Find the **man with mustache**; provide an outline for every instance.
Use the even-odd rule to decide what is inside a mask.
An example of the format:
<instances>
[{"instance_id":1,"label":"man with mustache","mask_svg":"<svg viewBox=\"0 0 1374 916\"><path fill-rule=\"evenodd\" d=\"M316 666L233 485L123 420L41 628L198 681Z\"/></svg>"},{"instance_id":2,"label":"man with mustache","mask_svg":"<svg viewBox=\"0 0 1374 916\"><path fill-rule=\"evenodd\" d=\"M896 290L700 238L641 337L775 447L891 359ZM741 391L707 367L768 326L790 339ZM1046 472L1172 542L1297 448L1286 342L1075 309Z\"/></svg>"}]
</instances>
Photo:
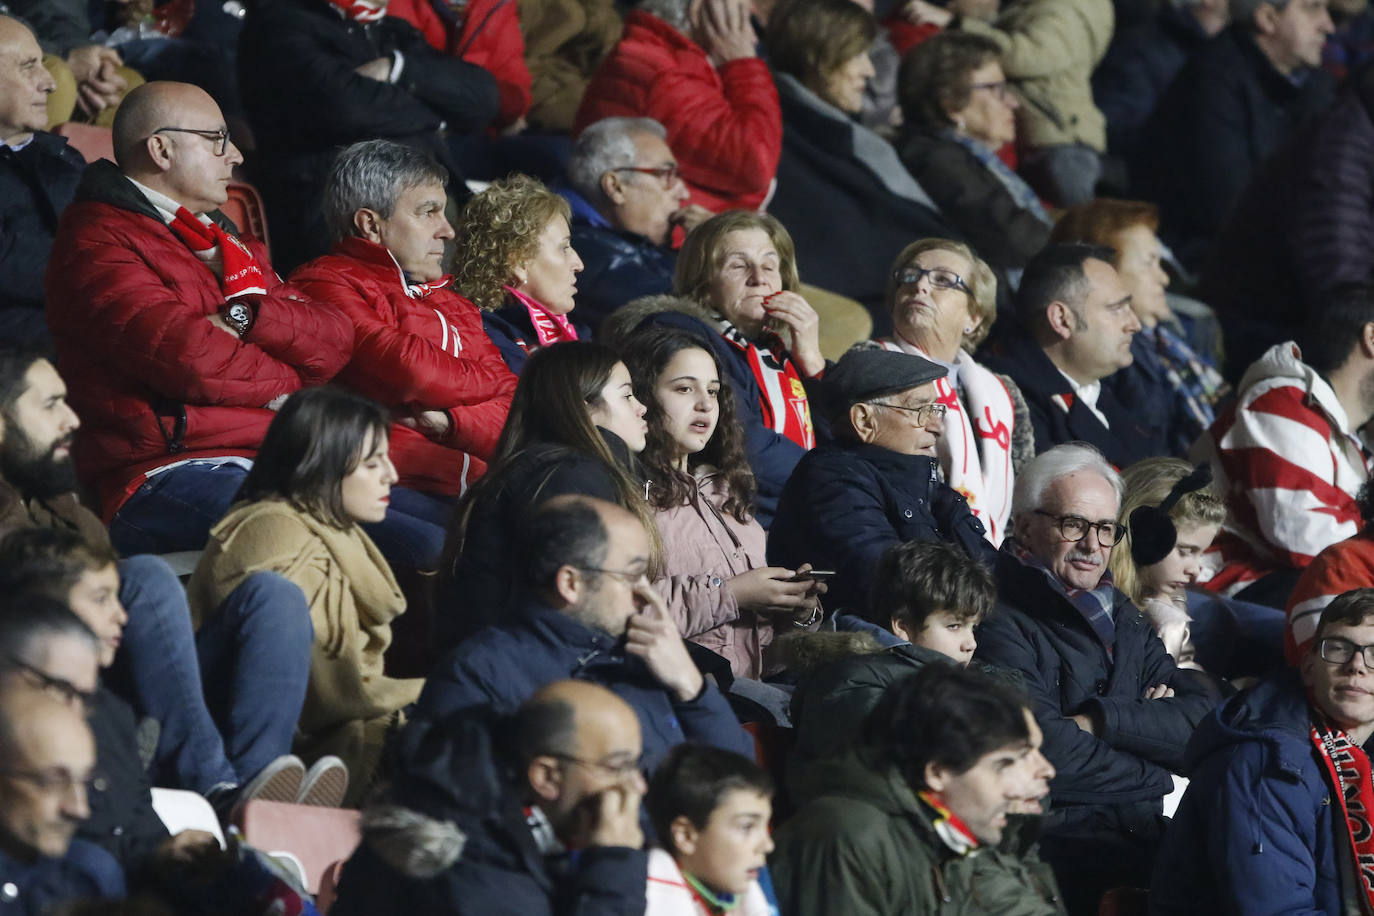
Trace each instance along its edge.
<instances>
[{"instance_id":1,"label":"man with mustache","mask_svg":"<svg viewBox=\"0 0 1374 916\"><path fill-rule=\"evenodd\" d=\"M1374 801L1366 748L1374 728L1374 588L1345 592L1326 608L1298 669L1287 669L1230 700L1200 724L1184 759L1191 782L1161 849L1150 897L1151 913L1366 913L1374 903L1374 842L1368 826Z\"/></svg>"},{"instance_id":2,"label":"man with mustache","mask_svg":"<svg viewBox=\"0 0 1374 916\"><path fill-rule=\"evenodd\" d=\"M1020 672L1044 737L1045 754L1056 768L1042 843L1043 856L1054 867L1070 914L1097 913L1100 894L1113 886L1145 887L1164 823L1161 799L1174 788L1171 772L1180 772L1184 748L1194 728L1217 699L1206 674L1178 669L1148 621L1114 585L1106 563L1114 546L1125 536L1125 526L1117 522L1123 488L1120 478L1094 447L1072 442L1043 452L1018 475L1013 501L1013 536L1005 541L995 570L1000 602L980 627L975 659Z\"/></svg>"}]
</instances>

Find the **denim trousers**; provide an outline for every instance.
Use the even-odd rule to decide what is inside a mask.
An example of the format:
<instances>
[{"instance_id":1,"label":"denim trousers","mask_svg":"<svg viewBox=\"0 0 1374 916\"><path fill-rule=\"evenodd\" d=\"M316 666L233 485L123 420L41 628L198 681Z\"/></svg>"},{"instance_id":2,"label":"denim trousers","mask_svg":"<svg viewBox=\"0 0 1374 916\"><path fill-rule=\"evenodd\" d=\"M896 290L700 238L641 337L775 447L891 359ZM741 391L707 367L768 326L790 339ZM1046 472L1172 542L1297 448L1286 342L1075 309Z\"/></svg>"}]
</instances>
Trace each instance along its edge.
<instances>
[{"instance_id":1,"label":"denim trousers","mask_svg":"<svg viewBox=\"0 0 1374 916\"><path fill-rule=\"evenodd\" d=\"M111 541L123 556L203 550L212 527L227 513L248 471L237 465L193 460L184 465L152 476L117 511L110 525ZM363 526L392 566L426 570L436 569L441 555L451 503L442 498L394 486L387 515L382 522Z\"/></svg>"},{"instance_id":2,"label":"denim trousers","mask_svg":"<svg viewBox=\"0 0 1374 916\"><path fill-rule=\"evenodd\" d=\"M256 572L235 589L199 634L193 633L185 591L172 569L157 556L136 556L120 562L120 599L129 614L122 645L106 679L111 689L132 705L138 715L153 718L161 727L152 773L157 784L202 792L247 781L267 763L290 750L307 683L313 632L305 599L299 587L273 572Z\"/></svg>"}]
</instances>

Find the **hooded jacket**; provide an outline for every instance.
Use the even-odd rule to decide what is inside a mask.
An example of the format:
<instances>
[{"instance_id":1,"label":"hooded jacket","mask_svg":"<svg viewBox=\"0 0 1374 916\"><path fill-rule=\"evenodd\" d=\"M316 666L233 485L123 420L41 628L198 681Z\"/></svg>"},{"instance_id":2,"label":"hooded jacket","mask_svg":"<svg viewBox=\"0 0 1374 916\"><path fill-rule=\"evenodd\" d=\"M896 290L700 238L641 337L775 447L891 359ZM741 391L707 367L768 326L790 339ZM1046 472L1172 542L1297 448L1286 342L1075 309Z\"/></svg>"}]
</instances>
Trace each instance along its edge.
<instances>
[{"instance_id":1,"label":"hooded jacket","mask_svg":"<svg viewBox=\"0 0 1374 916\"><path fill-rule=\"evenodd\" d=\"M960 547L970 556L990 566L997 552L986 540L984 526L970 510L964 497L938 480L938 460L931 456L902 454L880 446L842 439L805 454L782 491L768 546L769 562L791 568L810 562L814 568L834 570L825 599L826 607L866 616L868 607L868 589L883 552L893 545L914 540L944 540Z\"/></svg>"},{"instance_id":2,"label":"hooded jacket","mask_svg":"<svg viewBox=\"0 0 1374 916\"><path fill-rule=\"evenodd\" d=\"M650 772L671 748L690 739L753 757L753 743L716 687L708 680L698 696L685 702L677 700L658 680L639 657L626 655L622 639L587 626L535 600L511 611L505 624L484 628L442 659L428 678L415 712L434 721L465 709L491 705L498 713L512 713L540 688L559 679L572 678L600 684L618 695L636 711L643 732L643 765Z\"/></svg>"},{"instance_id":3,"label":"hooded jacket","mask_svg":"<svg viewBox=\"0 0 1374 916\"><path fill-rule=\"evenodd\" d=\"M144 473L173 462L198 458L254 455L274 414L265 405L300 388L329 381L349 359L354 333L345 315L313 302L272 272L266 248L255 238L242 239L264 270L266 294L255 298L256 320L242 340L207 321L226 303L218 277L164 223L157 210L111 161L98 160L87 167L73 202L61 219L47 273L47 315L57 351L57 368L68 386L68 400L83 422L73 452L82 480L99 492L107 520L144 480ZM216 210L208 215L230 234L237 234L236 226Z\"/></svg>"},{"instance_id":4,"label":"hooded jacket","mask_svg":"<svg viewBox=\"0 0 1374 916\"><path fill-rule=\"evenodd\" d=\"M1150 913L1319 914L1341 916L1366 912L1339 806L1334 800L1309 736L1310 714L1303 687L1296 671L1286 670L1229 701L1202 721L1188 746L1182 770L1191 780L1158 854L1150 897Z\"/></svg>"},{"instance_id":5,"label":"hooded jacket","mask_svg":"<svg viewBox=\"0 0 1374 916\"><path fill-rule=\"evenodd\" d=\"M397 741L398 772L388 799L363 811L361 844L344 867L332 913L341 916L390 913L420 913L435 916L639 916L644 913L647 858L642 850L596 846L563 856L545 856L526 821L523 793L516 788L515 767L504 755L503 724L488 713L479 711L433 723L413 722Z\"/></svg>"},{"instance_id":6,"label":"hooded jacket","mask_svg":"<svg viewBox=\"0 0 1374 916\"><path fill-rule=\"evenodd\" d=\"M1362 524L1356 498L1370 471L1362 437L1349 421L1330 384L1304 362L1295 342L1276 344L1244 374L1235 403L1223 412L1193 449L1194 460L1211 460L1220 490L1226 494L1228 517L1212 548L1221 563L1218 572L1206 583L1208 588L1231 595L1272 571L1305 568L1320 551L1355 534Z\"/></svg>"}]
</instances>

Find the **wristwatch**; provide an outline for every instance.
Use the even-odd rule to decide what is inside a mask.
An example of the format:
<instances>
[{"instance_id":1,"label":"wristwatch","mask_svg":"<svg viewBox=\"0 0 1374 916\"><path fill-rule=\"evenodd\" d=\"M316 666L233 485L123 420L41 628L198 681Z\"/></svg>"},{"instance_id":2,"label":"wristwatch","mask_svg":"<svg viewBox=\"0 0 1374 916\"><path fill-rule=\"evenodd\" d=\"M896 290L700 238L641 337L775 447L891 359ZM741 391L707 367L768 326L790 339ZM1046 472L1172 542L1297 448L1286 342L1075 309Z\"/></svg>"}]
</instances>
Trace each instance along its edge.
<instances>
[{"instance_id":1,"label":"wristwatch","mask_svg":"<svg viewBox=\"0 0 1374 916\"><path fill-rule=\"evenodd\" d=\"M228 303L222 311L222 316L225 322L242 338L251 328L255 319L255 314L252 308L246 304L241 302Z\"/></svg>"}]
</instances>

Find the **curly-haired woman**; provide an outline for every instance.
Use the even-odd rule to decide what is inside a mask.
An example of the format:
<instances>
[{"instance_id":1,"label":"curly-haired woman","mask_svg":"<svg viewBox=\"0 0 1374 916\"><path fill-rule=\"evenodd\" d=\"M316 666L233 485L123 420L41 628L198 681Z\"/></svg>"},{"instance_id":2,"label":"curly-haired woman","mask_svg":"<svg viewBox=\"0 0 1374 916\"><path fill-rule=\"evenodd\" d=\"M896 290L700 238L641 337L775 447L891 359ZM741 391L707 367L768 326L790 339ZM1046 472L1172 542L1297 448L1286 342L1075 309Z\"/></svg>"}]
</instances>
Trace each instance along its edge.
<instances>
[{"instance_id":1,"label":"curly-haired woman","mask_svg":"<svg viewBox=\"0 0 1374 916\"><path fill-rule=\"evenodd\" d=\"M576 276L584 266L570 243L570 210L566 201L533 178L518 174L492 184L467 202L456 227L455 288L484 310L484 327L512 371L518 374L532 349L590 336L586 330L573 325L568 316L575 306Z\"/></svg>"}]
</instances>

